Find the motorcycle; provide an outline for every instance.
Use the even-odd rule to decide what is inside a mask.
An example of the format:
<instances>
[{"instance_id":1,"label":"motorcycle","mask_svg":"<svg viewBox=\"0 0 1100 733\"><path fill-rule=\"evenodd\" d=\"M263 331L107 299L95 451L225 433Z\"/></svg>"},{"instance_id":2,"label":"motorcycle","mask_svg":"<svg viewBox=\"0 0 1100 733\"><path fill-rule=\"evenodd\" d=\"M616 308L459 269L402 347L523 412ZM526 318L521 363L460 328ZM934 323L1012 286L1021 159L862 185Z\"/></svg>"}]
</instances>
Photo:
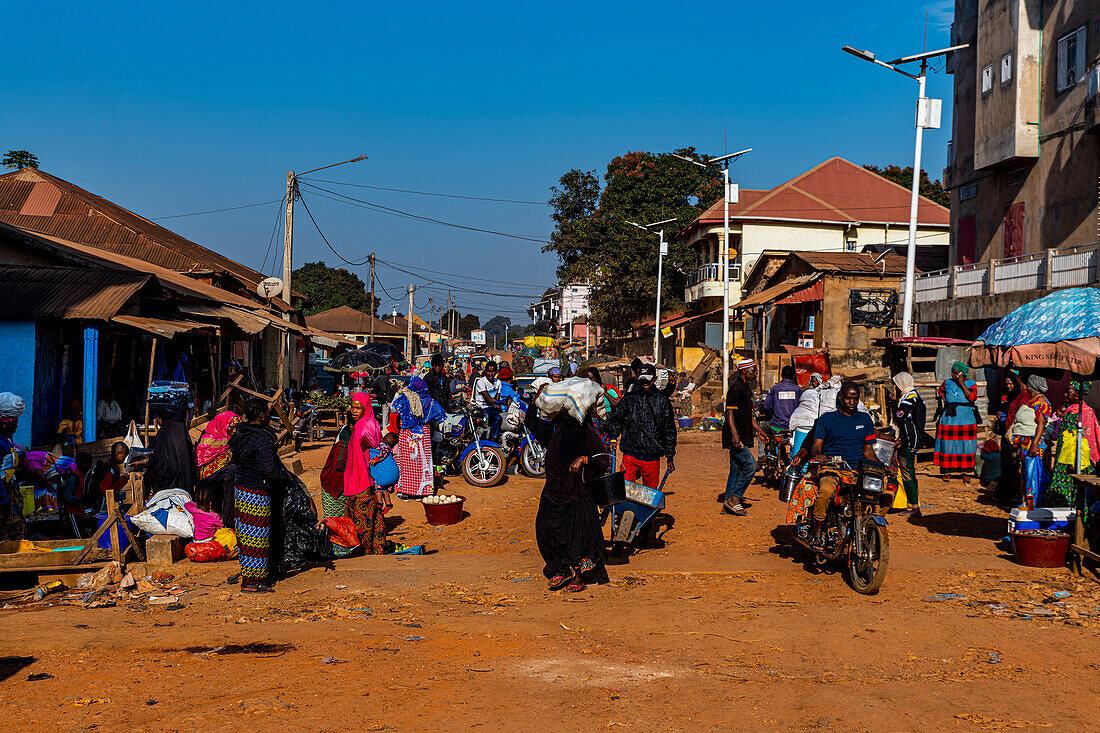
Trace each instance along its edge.
<instances>
[{"instance_id":1,"label":"motorcycle","mask_svg":"<svg viewBox=\"0 0 1100 733\"><path fill-rule=\"evenodd\" d=\"M532 436L523 421L529 406L517 397L512 397L508 413L503 419L500 441L509 465L514 460L518 462L519 469L527 476L533 478L543 478L545 474L545 450Z\"/></svg>"},{"instance_id":2,"label":"motorcycle","mask_svg":"<svg viewBox=\"0 0 1100 733\"><path fill-rule=\"evenodd\" d=\"M790 431L776 430L766 423L763 427L768 435L762 442L759 466L764 480L776 487L782 482L785 469L791 459L790 450Z\"/></svg>"},{"instance_id":3,"label":"motorcycle","mask_svg":"<svg viewBox=\"0 0 1100 733\"><path fill-rule=\"evenodd\" d=\"M823 528L824 549L815 548L810 545L811 525L809 516L795 522L795 541L815 553L815 564L822 565L843 558L846 577L852 588L858 593L869 595L877 593L884 580L889 560L889 537L886 519L877 512L887 487L886 465L861 461L855 470L839 459L832 459L828 464L813 462L807 465L808 479L817 482L817 471L826 466L840 475L836 495L829 504ZM788 469L787 480L792 482L797 476L797 468Z\"/></svg>"},{"instance_id":4,"label":"motorcycle","mask_svg":"<svg viewBox=\"0 0 1100 733\"><path fill-rule=\"evenodd\" d=\"M498 485L504 478L507 461L504 449L497 443L487 439L488 427L479 408L463 403L458 406L458 412L448 414L439 425L439 431L433 431L434 453L438 462L451 475L461 474L470 485L486 488Z\"/></svg>"}]
</instances>

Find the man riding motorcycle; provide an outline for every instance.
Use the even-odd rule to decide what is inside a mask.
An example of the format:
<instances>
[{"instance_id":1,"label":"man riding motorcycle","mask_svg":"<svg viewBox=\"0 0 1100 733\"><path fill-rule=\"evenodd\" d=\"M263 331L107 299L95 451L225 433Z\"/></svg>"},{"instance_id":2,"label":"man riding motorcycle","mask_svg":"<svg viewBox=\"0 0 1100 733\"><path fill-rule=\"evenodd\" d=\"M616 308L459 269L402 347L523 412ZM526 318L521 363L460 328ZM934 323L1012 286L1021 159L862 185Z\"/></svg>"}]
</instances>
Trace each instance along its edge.
<instances>
[{"instance_id":1,"label":"man riding motorcycle","mask_svg":"<svg viewBox=\"0 0 1100 733\"><path fill-rule=\"evenodd\" d=\"M873 450L876 438L873 421L868 413L858 411L860 391L858 384L850 380L841 384L837 410L823 415L817 419L813 432L813 444L810 450L810 456L838 456L854 469L861 460L873 462L879 461ZM814 503L812 527L809 542L811 548L818 550L824 548L823 528L829 505L835 495L841 476L839 470L829 467L824 467L818 471L818 493ZM791 466L797 466L802 460L802 452L792 460Z\"/></svg>"}]
</instances>

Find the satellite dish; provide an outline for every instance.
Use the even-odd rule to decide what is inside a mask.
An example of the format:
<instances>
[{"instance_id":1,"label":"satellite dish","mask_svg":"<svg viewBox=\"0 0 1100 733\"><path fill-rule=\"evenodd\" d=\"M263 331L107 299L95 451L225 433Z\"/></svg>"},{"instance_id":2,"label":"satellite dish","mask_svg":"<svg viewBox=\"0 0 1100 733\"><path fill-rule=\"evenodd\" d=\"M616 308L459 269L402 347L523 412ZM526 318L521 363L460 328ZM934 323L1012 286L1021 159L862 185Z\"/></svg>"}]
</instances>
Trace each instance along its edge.
<instances>
[{"instance_id":1,"label":"satellite dish","mask_svg":"<svg viewBox=\"0 0 1100 733\"><path fill-rule=\"evenodd\" d=\"M271 298L279 296L282 293L284 285L282 279L275 277L268 277L259 283L256 288L258 295L263 298Z\"/></svg>"}]
</instances>

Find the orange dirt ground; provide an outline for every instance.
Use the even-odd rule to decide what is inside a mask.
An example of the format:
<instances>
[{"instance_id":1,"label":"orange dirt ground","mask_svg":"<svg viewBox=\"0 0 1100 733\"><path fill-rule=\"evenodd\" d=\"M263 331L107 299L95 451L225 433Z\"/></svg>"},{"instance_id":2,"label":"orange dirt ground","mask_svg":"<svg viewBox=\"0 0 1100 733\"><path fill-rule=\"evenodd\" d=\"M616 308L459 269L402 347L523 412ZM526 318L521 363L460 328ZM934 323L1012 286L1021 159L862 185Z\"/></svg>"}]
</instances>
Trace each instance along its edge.
<instances>
[{"instance_id":1,"label":"orange dirt ground","mask_svg":"<svg viewBox=\"0 0 1100 733\"><path fill-rule=\"evenodd\" d=\"M419 504L398 502L391 516L396 541L426 545L432 554L419 557L369 557L337 561L334 570L316 568L278 584L276 594L246 597L224 582L236 564L176 565L184 608L34 606L0 611L0 709L6 730L388 730L749 730L966 731L1009 729L1095 730L1100 687L1100 584L1064 571L1020 568L994 544L1005 532L1005 512L982 502L976 485L921 477L924 519L890 518L892 557L885 585L877 597L858 596L838 574L806 567L806 554L791 547L774 490L753 484L748 493L755 503L746 519L721 515L715 497L724 485L728 459L714 433L683 433L666 512L675 520L661 548L646 549L610 569L611 583L575 595L547 591L532 530L541 483L513 475L500 487L480 491L451 478L447 492L465 494L469 516L457 526L428 527ZM315 486L326 449L322 445L302 453L307 485ZM1072 594L1059 602L1051 595L1060 589Z\"/></svg>"}]
</instances>

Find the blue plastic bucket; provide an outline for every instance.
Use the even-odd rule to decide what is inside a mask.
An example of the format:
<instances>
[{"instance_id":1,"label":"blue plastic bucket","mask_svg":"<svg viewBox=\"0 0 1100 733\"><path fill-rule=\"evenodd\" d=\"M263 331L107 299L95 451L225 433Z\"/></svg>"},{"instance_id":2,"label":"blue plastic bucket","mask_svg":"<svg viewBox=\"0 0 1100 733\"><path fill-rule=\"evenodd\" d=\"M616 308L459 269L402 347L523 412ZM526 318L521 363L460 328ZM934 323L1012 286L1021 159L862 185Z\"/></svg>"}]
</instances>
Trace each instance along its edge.
<instances>
[{"instance_id":1,"label":"blue plastic bucket","mask_svg":"<svg viewBox=\"0 0 1100 733\"><path fill-rule=\"evenodd\" d=\"M112 530L117 533L120 552L124 552L129 546L129 539L120 524L116 524ZM111 538L110 533L105 533L98 538L97 547L101 549L111 549ZM96 514L97 530L107 521L107 512L101 512ZM131 533L136 532L128 516L125 520L129 526Z\"/></svg>"},{"instance_id":2,"label":"blue plastic bucket","mask_svg":"<svg viewBox=\"0 0 1100 733\"><path fill-rule=\"evenodd\" d=\"M810 428L803 427L799 427L795 429L793 436L792 455L797 454L800 448L808 435L810 431Z\"/></svg>"}]
</instances>

